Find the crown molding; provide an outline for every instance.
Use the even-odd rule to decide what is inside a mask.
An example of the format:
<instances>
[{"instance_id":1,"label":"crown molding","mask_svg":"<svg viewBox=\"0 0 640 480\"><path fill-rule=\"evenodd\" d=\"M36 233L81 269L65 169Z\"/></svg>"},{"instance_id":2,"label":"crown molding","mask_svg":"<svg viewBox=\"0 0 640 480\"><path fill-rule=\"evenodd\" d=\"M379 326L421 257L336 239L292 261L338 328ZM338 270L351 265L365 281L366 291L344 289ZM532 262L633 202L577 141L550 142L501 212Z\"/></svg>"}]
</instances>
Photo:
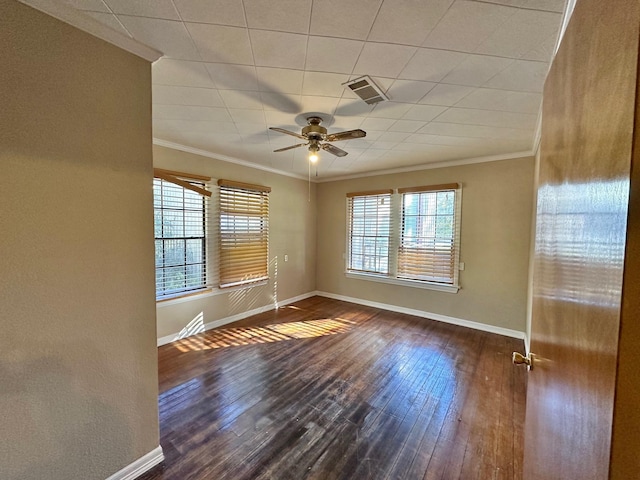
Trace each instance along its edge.
<instances>
[{"instance_id":1,"label":"crown molding","mask_svg":"<svg viewBox=\"0 0 640 480\"><path fill-rule=\"evenodd\" d=\"M535 151L523 151L511 153L446 161L397 168L359 173L345 176L321 178L312 178L311 183L323 183L367 177L425 170L432 169L466 165L496 161L507 160L530 157L535 156ZM224 155L220 155L209 151L195 148L165 140L154 138L152 144L197 155L248 167L298 179L308 181L307 177L269 167L264 166L247 161Z\"/></svg>"},{"instance_id":2,"label":"crown molding","mask_svg":"<svg viewBox=\"0 0 640 480\"><path fill-rule=\"evenodd\" d=\"M355 179L359 178L418 171L432 169L474 164L481 163L530 157L534 156L534 151L523 151L519 152L472 158L444 161L399 168L380 170L336 177L329 177L316 180L316 183L324 183L336 181Z\"/></svg>"},{"instance_id":3,"label":"crown molding","mask_svg":"<svg viewBox=\"0 0 640 480\"><path fill-rule=\"evenodd\" d=\"M62 2L54 0L18 0L19 2L42 12L92 35L150 62L154 62L164 55L163 53L118 32L104 25L88 15Z\"/></svg>"},{"instance_id":4,"label":"crown molding","mask_svg":"<svg viewBox=\"0 0 640 480\"><path fill-rule=\"evenodd\" d=\"M155 145L181 151L205 157L227 162L272 173L307 181L309 179L303 176L266 166L239 159L229 156L217 154L209 151L195 148L165 140L154 138L152 143ZM311 181L314 182L313 178Z\"/></svg>"}]
</instances>

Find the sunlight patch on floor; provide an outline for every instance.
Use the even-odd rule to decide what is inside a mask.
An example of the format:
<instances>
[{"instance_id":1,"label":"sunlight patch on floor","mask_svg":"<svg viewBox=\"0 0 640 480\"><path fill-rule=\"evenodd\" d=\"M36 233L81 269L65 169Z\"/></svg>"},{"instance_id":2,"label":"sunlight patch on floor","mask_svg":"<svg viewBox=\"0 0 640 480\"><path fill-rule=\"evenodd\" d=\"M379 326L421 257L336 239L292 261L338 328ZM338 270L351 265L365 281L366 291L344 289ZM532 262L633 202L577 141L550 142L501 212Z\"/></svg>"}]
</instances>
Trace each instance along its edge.
<instances>
[{"instance_id":1,"label":"sunlight patch on floor","mask_svg":"<svg viewBox=\"0 0 640 480\"><path fill-rule=\"evenodd\" d=\"M208 331L204 334L181 339L173 343L181 352L208 350L236 346L251 345L297 339L318 337L346 333L351 329L355 322L343 319L326 318L322 319L274 324L264 326L227 328Z\"/></svg>"}]
</instances>

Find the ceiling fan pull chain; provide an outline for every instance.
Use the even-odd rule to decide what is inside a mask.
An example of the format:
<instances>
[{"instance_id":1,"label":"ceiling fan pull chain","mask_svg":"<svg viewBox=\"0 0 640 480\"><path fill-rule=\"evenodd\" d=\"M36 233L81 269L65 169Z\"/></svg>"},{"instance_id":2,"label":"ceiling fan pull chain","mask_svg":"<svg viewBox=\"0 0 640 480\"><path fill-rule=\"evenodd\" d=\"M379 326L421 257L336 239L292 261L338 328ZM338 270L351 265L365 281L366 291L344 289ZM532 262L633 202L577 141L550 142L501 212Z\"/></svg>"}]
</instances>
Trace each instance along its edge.
<instances>
[{"instance_id":1,"label":"ceiling fan pull chain","mask_svg":"<svg viewBox=\"0 0 640 480\"><path fill-rule=\"evenodd\" d=\"M308 203L310 203L311 197L311 185L310 178L311 168L311 164L310 162L306 162L308 163Z\"/></svg>"}]
</instances>

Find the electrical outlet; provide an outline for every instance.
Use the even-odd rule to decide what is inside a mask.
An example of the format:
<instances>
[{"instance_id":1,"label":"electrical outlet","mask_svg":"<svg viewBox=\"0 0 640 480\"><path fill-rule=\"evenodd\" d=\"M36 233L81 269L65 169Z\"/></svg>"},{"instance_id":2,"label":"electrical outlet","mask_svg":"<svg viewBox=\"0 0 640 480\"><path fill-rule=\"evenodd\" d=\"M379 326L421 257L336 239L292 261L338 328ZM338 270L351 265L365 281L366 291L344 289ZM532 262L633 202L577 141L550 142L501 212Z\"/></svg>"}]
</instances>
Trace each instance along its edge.
<instances>
[{"instance_id":1,"label":"electrical outlet","mask_svg":"<svg viewBox=\"0 0 640 480\"><path fill-rule=\"evenodd\" d=\"M460 262L459 265L459 270L461 271L465 270L465 264L464 262Z\"/></svg>"},{"instance_id":2,"label":"electrical outlet","mask_svg":"<svg viewBox=\"0 0 640 480\"><path fill-rule=\"evenodd\" d=\"M284 256L284 261L287 262L288 262L288 256L286 253Z\"/></svg>"}]
</instances>

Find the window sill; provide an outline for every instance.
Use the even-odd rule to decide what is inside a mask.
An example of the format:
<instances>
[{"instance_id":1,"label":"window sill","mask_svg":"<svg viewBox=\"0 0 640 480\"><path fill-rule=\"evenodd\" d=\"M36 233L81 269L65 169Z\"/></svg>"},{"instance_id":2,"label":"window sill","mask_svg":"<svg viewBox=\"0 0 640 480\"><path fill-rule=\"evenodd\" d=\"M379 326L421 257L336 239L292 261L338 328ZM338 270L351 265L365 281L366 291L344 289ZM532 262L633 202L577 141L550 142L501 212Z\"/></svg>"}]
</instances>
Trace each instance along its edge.
<instances>
[{"instance_id":1,"label":"window sill","mask_svg":"<svg viewBox=\"0 0 640 480\"><path fill-rule=\"evenodd\" d=\"M160 299L156 299L156 303L157 307L159 307L180 303L198 298L209 296L213 295L213 291L211 287L201 289L187 292L183 293L178 293L171 296L167 296Z\"/></svg>"},{"instance_id":2,"label":"window sill","mask_svg":"<svg viewBox=\"0 0 640 480\"><path fill-rule=\"evenodd\" d=\"M176 294L175 296L156 300L156 307L159 308L182 303L194 300L198 300L209 297L231 293L237 291L256 287L260 287L269 284L269 279L260 282L221 289L216 287L209 287L204 289L181 294Z\"/></svg>"},{"instance_id":3,"label":"window sill","mask_svg":"<svg viewBox=\"0 0 640 480\"><path fill-rule=\"evenodd\" d=\"M352 272L346 272L345 275L348 278L371 281L402 286L432 290L450 293L457 293L461 287L458 286L451 286L434 283L402 279L388 277L371 274L358 273Z\"/></svg>"}]
</instances>

